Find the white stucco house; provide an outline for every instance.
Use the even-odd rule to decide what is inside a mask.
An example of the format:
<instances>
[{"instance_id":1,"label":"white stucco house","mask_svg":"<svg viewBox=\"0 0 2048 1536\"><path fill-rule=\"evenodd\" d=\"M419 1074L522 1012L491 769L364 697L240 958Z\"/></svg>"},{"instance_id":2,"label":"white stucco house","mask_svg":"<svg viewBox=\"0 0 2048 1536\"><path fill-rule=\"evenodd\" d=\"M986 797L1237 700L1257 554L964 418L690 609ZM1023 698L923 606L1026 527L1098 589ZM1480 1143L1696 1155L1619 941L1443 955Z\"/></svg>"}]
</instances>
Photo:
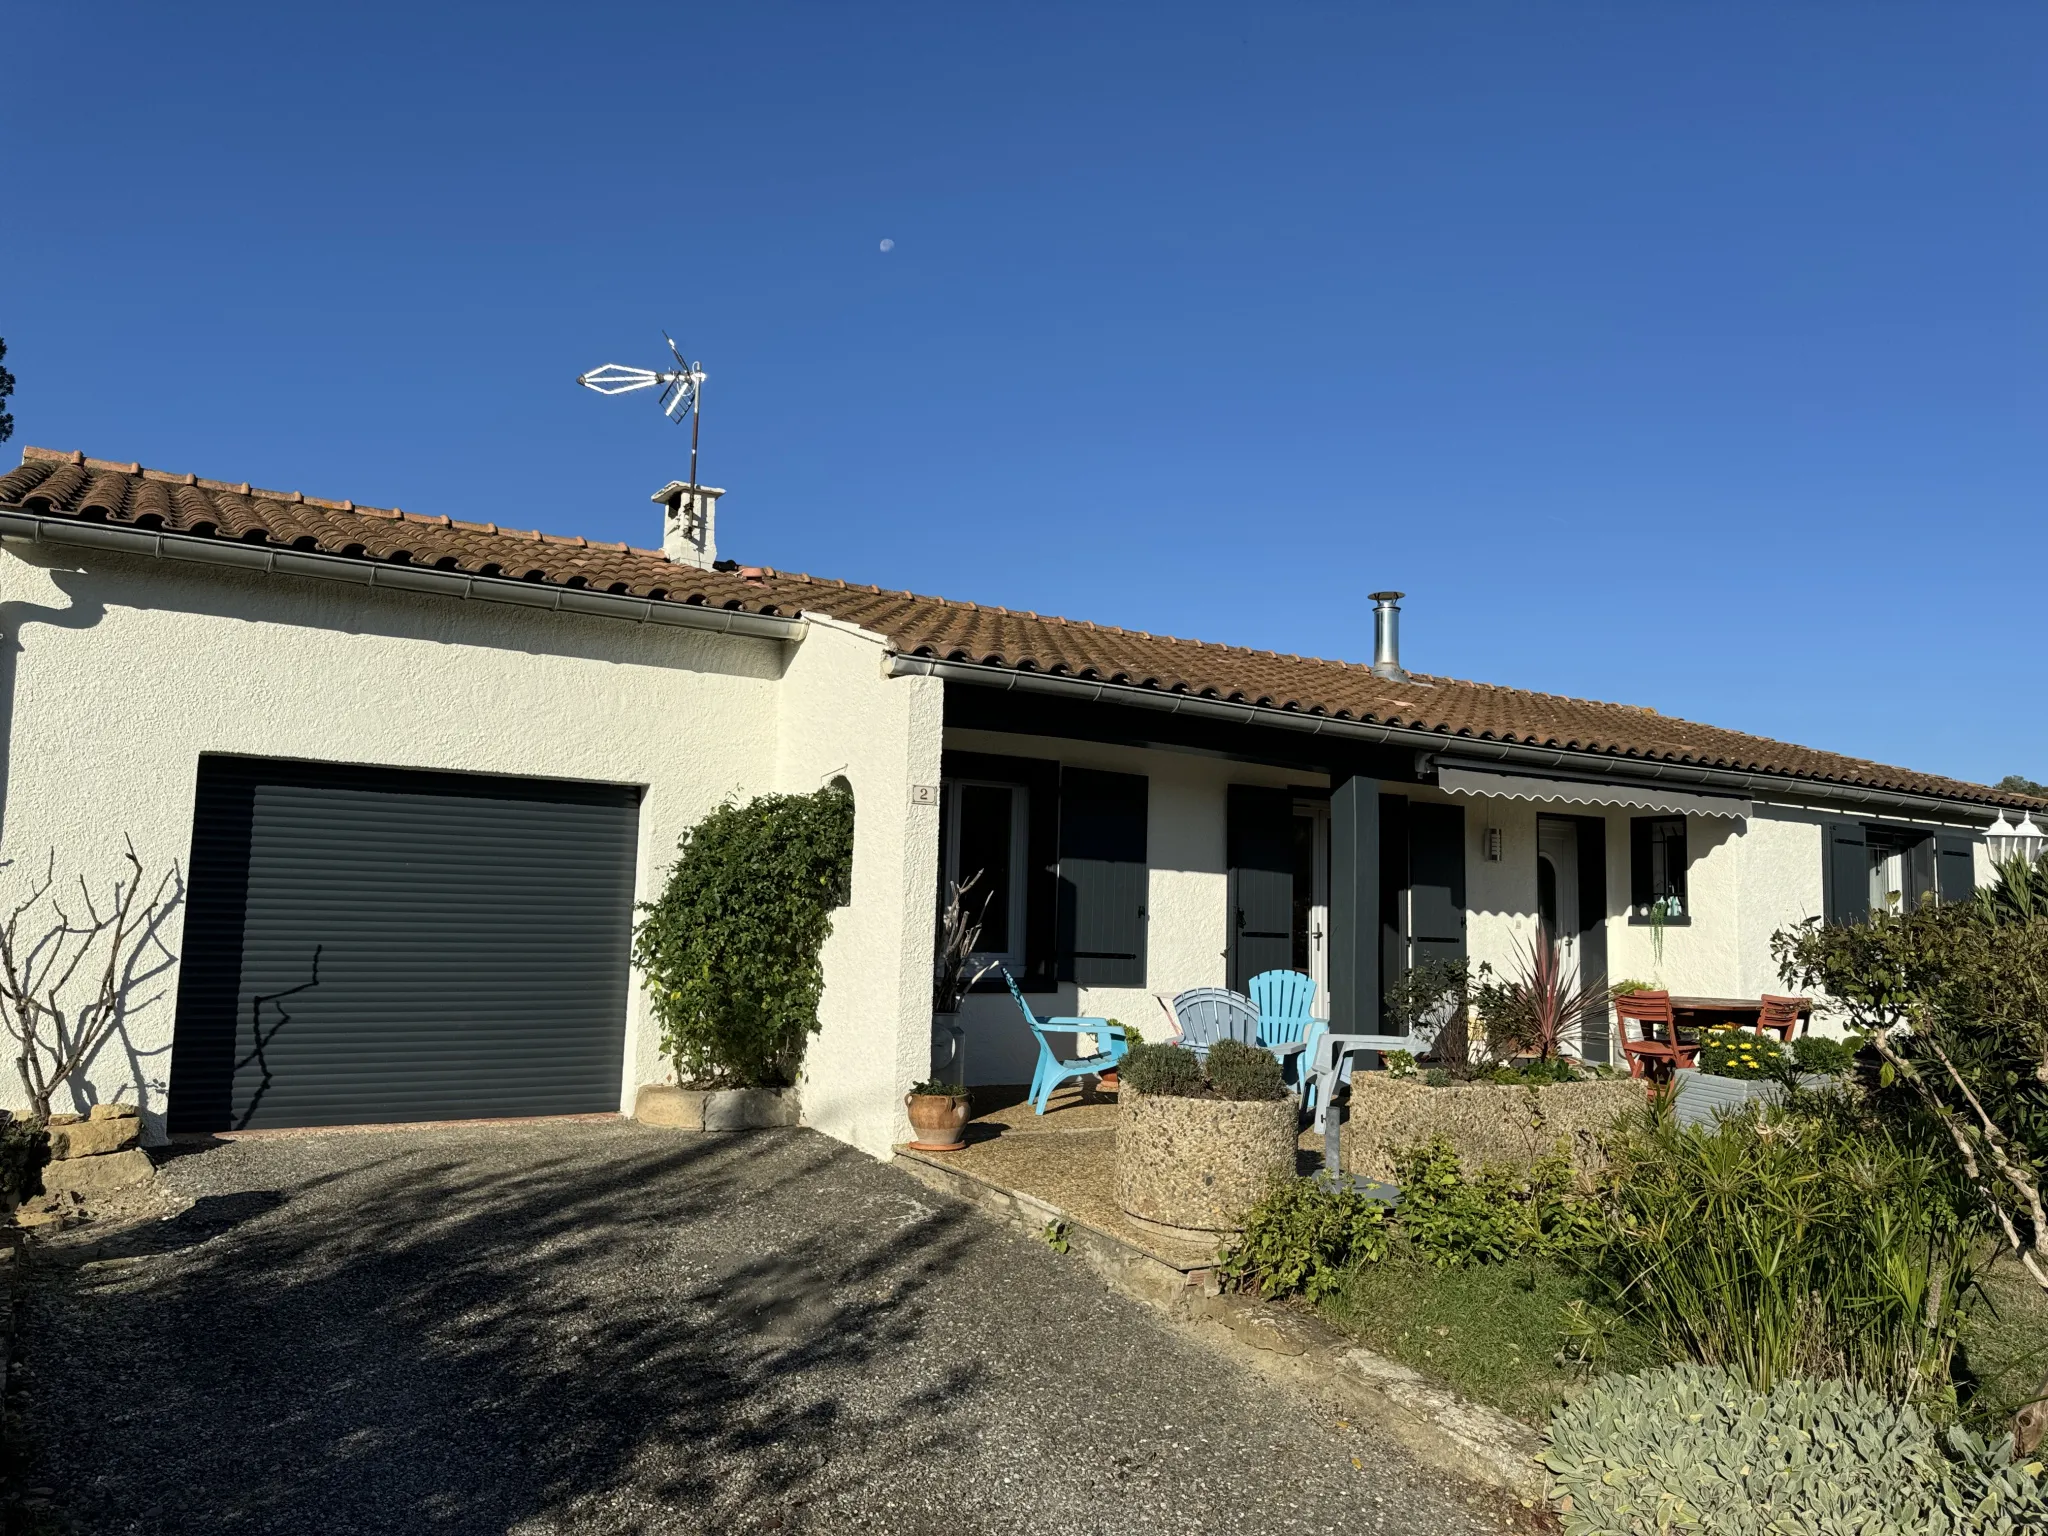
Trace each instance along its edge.
<instances>
[{"instance_id":1,"label":"white stucco house","mask_svg":"<svg viewBox=\"0 0 2048 1536\"><path fill-rule=\"evenodd\" d=\"M823 1022L800 1090L807 1123L879 1156L907 1134L900 1096L929 1067L934 916L946 878L984 870L984 944L1055 1011L1159 1022L1159 996L1284 965L1312 972L1336 1026L1374 1027L1384 980L1423 953L1501 960L1545 917L1588 974L1656 980L1679 992L1748 997L1775 986L1769 935L1809 915L1854 922L1876 902L1962 895L1987 873L1983 834L2003 807L2039 811L2026 797L1607 704L1402 671L1386 597L1376 664L1298 658L888 591L717 560L714 491L667 486L663 550L644 550L332 501L32 448L0 482L0 623L6 637L0 852L22 864L110 874L124 835L153 868L179 862L187 889L163 936L174 957L76 1092L140 1099L151 1133L621 1110L669 1070L626 960L633 902L651 897L683 831L724 798L848 782L857 802L852 896L828 944ZM1034 1048L1006 994L987 993L964 1011L970 1082L1023 1082Z\"/></svg>"}]
</instances>

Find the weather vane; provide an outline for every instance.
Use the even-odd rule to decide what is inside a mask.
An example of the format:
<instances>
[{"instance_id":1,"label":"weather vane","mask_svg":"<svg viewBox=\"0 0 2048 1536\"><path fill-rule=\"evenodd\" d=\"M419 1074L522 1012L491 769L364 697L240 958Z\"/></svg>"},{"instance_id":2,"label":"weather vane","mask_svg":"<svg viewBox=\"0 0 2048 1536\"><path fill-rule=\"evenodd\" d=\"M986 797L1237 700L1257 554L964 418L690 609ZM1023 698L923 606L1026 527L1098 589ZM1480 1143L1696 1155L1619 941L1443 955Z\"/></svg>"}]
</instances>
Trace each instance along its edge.
<instances>
[{"instance_id":1,"label":"weather vane","mask_svg":"<svg viewBox=\"0 0 2048 1536\"><path fill-rule=\"evenodd\" d=\"M687 417L692 425L690 488L694 492L697 486L698 435L701 412L701 391L706 378L700 363L686 362L673 339L664 332L675 366L670 370L655 371L611 363L577 376L577 383L603 395L615 395L659 387L663 413L679 424Z\"/></svg>"}]
</instances>

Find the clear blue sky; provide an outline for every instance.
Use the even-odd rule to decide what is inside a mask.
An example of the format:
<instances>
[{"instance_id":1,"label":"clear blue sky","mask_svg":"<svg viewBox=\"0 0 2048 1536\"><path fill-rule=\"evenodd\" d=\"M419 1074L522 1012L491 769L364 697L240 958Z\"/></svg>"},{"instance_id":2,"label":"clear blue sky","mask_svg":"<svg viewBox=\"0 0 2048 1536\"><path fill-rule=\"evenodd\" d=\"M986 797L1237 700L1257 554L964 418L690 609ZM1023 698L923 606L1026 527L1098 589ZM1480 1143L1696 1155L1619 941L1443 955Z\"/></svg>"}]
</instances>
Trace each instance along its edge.
<instances>
[{"instance_id":1,"label":"clear blue sky","mask_svg":"<svg viewBox=\"0 0 2048 1536\"><path fill-rule=\"evenodd\" d=\"M1616 700L1935 771L2048 778L2043 509L2048 429L2048 9L2038 4L953 5L89 5L18 3L0 26L0 323L18 379L16 440L274 487L647 544L658 534L649 493L686 470L687 439L644 397L604 401L571 382L598 362L653 363L666 326L707 364L704 479L727 487L720 551L747 561L1281 650L1365 657L1372 588L1406 589L1406 659L1422 670Z\"/></svg>"}]
</instances>

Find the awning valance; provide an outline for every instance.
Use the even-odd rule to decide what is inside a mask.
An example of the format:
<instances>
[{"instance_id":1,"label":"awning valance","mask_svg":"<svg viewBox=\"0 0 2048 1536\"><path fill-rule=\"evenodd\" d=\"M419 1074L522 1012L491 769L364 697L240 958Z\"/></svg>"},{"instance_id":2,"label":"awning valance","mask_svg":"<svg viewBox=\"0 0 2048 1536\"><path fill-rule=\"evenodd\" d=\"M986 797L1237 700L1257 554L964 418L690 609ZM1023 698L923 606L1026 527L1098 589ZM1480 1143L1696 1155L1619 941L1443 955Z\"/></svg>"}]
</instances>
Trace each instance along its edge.
<instances>
[{"instance_id":1,"label":"awning valance","mask_svg":"<svg viewBox=\"0 0 2048 1536\"><path fill-rule=\"evenodd\" d=\"M1753 806L1749 800L1655 787L1544 778L1441 765L1438 770L1438 786L1449 793L1571 805L1624 807L1672 814L1748 818Z\"/></svg>"}]
</instances>

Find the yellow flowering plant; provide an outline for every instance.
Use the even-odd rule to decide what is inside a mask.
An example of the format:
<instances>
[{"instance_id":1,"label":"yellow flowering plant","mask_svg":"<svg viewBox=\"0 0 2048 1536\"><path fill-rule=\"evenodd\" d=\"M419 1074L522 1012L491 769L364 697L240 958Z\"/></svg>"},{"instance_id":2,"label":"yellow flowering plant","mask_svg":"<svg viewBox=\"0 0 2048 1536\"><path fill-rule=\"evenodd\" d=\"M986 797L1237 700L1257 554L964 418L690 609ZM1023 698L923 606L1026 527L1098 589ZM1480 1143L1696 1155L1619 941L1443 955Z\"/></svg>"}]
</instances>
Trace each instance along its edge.
<instances>
[{"instance_id":1,"label":"yellow flowering plant","mask_svg":"<svg viewBox=\"0 0 2048 1536\"><path fill-rule=\"evenodd\" d=\"M1775 1037L1756 1033L1733 1024L1714 1026L1705 1033L1698 1059L1698 1067L1709 1074L1742 1079L1782 1078L1790 1069L1786 1053Z\"/></svg>"}]
</instances>

